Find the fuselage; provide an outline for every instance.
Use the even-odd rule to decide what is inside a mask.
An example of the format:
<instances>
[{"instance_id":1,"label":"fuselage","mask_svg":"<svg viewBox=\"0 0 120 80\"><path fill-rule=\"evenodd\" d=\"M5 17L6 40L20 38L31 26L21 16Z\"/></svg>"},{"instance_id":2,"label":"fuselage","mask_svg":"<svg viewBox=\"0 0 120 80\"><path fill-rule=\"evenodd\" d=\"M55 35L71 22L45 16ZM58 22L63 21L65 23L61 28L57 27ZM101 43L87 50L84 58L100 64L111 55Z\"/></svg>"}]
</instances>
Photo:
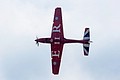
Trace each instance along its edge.
<instances>
[{"instance_id":1,"label":"fuselage","mask_svg":"<svg viewBox=\"0 0 120 80\"><path fill-rule=\"evenodd\" d=\"M50 43L48 44L54 43L59 44L72 43L89 43L89 41L87 40L76 40L72 39L60 38L38 38L40 39L36 39L35 41L43 43Z\"/></svg>"}]
</instances>

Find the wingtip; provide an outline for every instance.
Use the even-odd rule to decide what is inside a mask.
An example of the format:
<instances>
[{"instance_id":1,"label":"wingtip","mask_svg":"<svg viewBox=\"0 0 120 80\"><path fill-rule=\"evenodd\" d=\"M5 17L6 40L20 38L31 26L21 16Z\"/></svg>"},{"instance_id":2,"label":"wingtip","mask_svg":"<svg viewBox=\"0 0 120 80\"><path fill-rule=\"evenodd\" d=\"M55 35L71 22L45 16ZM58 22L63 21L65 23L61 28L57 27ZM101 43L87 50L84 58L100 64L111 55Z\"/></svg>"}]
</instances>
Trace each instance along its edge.
<instances>
[{"instance_id":1,"label":"wingtip","mask_svg":"<svg viewBox=\"0 0 120 80\"><path fill-rule=\"evenodd\" d=\"M56 7L56 9L61 9L61 7Z\"/></svg>"},{"instance_id":2,"label":"wingtip","mask_svg":"<svg viewBox=\"0 0 120 80\"><path fill-rule=\"evenodd\" d=\"M54 75L58 75L60 73L53 73Z\"/></svg>"}]
</instances>

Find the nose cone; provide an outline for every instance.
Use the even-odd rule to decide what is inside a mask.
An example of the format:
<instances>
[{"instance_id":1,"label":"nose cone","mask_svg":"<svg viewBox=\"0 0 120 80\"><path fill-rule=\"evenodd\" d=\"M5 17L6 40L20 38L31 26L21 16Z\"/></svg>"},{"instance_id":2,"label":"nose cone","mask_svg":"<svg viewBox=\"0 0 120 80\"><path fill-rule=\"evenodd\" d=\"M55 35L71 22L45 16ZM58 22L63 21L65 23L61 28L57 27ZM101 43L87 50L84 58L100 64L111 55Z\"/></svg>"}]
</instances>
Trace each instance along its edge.
<instances>
[{"instance_id":1,"label":"nose cone","mask_svg":"<svg viewBox=\"0 0 120 80\"><path fill-rule=\"evenodd\" d=\"M37 46L39 46L38 39L34 40L36 41Z\"/></svg>"},{"instance_id":2,"label":"nose cone","mask_svg":"<svg viewBox=\"0 0 120 80\"><path fill-rule=\"evenodd\" d=\"M43 38L39 38L38 40L38 37L35 41L38 43L39 42L43 42L45 40Z\"/></svg>"},{"instance_id":3,"label":"nose cone","mask_svg":"<svg viewBox=\"0 0 120 80\"><path fill-rule=\"evenodd\" d=\"M36 40L34 41L38 42L38 37L36 35Z\"/></svg>"},{"instance_id":4,"label":"nose cone","mask_svg":"<svg viewBox=\"0 0 120 80\"><path fill-rule=\"evenodd\" d=\"M37 41L38 41L38 39L34 40Z\"/></svg>"}]
</instances>

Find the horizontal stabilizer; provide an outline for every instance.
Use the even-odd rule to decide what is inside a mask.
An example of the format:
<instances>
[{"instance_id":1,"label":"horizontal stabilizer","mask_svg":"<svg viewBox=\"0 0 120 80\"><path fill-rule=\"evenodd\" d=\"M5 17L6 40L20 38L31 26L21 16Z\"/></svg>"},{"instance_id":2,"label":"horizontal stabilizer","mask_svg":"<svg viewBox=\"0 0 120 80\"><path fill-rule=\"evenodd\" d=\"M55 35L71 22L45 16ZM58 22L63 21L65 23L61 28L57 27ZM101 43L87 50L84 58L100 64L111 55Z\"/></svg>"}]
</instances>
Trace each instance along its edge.
<instances>
[{"instance_id":1,"label":"horizontal stabilizer","mask_svg":"<svg viewBox=\"0 0 120 80\"><path fill-rule=\"evenodd\" d=\"M85 40L89 41L90 39L90 32L89 28L85 28L83 40Z\"/></svg>"},{"instance_id":2,"label":"horizontal stabilizer","mask_svg":"<svg viewBox=\"0 0 120 80\"><path fill-rule=\"evenodd\" d=\"M90 38L90 29L89 28L85 28L83 40L88 41L88 43L83 43L83 47L84 55L87 56L88 56L89 53L90 41L91 43Z\"/></svg>"},{"instance_id":3,"label":"horizontal stabilizer","mask_svg":"<svg viewBox=\"0 0 120 80\"><path fill-rule=\"evenodd\" d=\"M84 44L83 45L83 49L85 57L86 56L88 56L89 52L89 50L90 44L88 43Z\"/></svg>"}]
</instances>

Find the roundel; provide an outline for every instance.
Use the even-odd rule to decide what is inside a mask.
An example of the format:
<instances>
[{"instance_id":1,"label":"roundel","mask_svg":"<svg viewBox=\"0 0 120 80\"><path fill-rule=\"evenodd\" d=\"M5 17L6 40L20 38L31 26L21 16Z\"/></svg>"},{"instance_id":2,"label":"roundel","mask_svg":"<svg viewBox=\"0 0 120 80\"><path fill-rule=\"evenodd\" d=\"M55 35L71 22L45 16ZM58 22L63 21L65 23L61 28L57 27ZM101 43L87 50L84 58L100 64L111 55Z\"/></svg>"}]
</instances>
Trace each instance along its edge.
<instances>
[{"instance_id":1,"label":"roundel","mask_svg":"<svg viewBox=\"0 0 120 80\"><path fill-rule=\"evenodd\" d=\"M53 65L57 65L57 62L53 62Z\"/></svg>"},{"instance_id":2,"label":"roundel","mask_svg":"<svg viewBox=\"0 0 120 80\"><path fill-rule=\"evenodd\" d=\"M58 17L56 15L55 20L58 20Z\"/></svg>"}]
</instances>

